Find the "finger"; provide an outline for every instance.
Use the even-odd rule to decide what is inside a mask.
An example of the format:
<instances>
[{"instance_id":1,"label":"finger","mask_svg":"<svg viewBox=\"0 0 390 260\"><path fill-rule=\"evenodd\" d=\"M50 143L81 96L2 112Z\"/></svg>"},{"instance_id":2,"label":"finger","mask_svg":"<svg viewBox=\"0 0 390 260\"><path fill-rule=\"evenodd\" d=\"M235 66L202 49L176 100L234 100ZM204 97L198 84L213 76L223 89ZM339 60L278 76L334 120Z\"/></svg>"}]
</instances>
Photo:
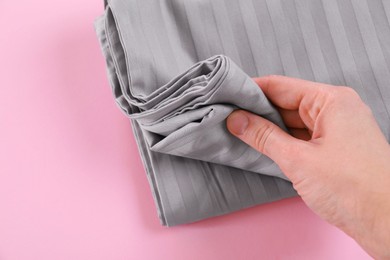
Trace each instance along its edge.
<instances>
[{"instance_id":1,"label":"finger","mask_svg":"<svg viewBox=\"0 0 390 260\"><path fill-rule=\"evenodd\" d=\"M255 82L257 83L269 100L277 106L285 109L292 110L298 110L302 100L304 96L310 95L314 96L320 90L322 90L328 86L329 88L329 85L308 81L300 79L287 77L283 76L265 76L267 77L254 78Z\"/></svg>"},{"instance_id":2,"label":"finger","mask_svg":"<svg viewBox=\"0 0 390 260\"><path fill-rule=\"evenodd\" d=\"M291 135L296 138L302 140L307 141L311 140L311 135L307 129L297 128L290 128L288 129Z\"/></svg>"},{"instance_id":3,"label":"finger","mask_svg":"<svg viewBox=\"0 0 390 260\"><path fill-rule=\"evenodd\" d=\"M258 151L268 156L278 164L281 166L296 156L297 152L295 152L301 148L301 141L289 135L273 123L263 118L243 110L237 110L230 115L227 120L227 127L230 132L237 137Z\"/></svg>"},{"instance_id":4,"label":"finger","mask_svg":"<svg viewBox=\"0 0 390 260\"><path fill-rule=\"evenodd\" d=\"M298 110L288 110L280 108L278 108L278 110L286 126L292 128L306 128L306 126L302 120L299 114Z\"/></svg>"}]
</instances>

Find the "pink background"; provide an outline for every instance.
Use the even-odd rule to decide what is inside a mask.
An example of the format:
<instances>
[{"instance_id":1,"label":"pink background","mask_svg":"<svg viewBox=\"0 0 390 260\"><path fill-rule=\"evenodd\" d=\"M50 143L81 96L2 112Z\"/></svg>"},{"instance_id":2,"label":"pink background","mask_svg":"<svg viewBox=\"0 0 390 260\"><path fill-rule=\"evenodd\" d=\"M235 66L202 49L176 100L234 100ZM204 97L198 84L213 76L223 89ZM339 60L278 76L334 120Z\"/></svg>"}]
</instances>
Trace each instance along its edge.
<instances>
[{"instance_id":1,"label":"pink background","mask_svg":"<svg viewBox=\"0 0 390 260\"><path fill-rule=\"evenodd\" d=\"M0 1L0 79L1 83L0 104L0 259L35 259L39 260L56 259L370 259L355 242L340 231L321 220L308 209L300 199L296 198L249 209L232 214L188 225L171 228L160 227L152 197L128 121L115 106L106 77L104 61L93 28L93 20L103 11L102 0L33 1Z\"/></svg>"}]
</instances>

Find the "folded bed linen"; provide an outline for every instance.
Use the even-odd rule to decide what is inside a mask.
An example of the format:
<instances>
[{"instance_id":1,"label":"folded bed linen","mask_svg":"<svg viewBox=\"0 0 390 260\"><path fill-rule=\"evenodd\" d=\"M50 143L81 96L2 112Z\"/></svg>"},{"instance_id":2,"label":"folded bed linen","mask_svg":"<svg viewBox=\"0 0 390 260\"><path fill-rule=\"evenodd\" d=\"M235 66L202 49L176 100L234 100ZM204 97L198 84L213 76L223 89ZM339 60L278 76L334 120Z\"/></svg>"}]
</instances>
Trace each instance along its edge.
<instances>
[{"instance_id":1,"label":"folded bed linen","mask_svg":"<svg viewBox=\"0 0 390 260\"><path fill-rule=\"evenodd\" d=\"M227 213L251 206L297 195L292 185L274 162L229 134L226 128L226 117L235 109L245 109L268 119L286 130L279 114L250 77L271 74L281 74L338 85L347 85L353 87L371 107L383 132L389 139L390 30L388 17L390 5L379 0L369 1L306 0L302 1L283 0L186 0L111 0L106 3L104 14L95 21L95 27L106 62L109 81L117 104L130 120L158 210L161 224L171 226L191 222Z\"/></svg>"}]
</instances>

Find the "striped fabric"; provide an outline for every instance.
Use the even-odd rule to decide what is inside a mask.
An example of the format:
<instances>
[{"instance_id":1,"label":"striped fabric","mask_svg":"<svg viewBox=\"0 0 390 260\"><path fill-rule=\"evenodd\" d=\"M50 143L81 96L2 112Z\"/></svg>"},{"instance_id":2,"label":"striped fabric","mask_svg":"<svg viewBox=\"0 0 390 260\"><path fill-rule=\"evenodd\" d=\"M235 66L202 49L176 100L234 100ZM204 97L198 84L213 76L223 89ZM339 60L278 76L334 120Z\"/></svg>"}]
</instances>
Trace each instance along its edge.
<instances>
[{"instance_id":1,"label":"striped fabric","mask_svg":"<svg viewBox=\"0 0 390 260\"><path fill-rule=\"evenodd\" d=\"M106 5L104 14L96 20L95 27L107 65L108 76L117 105L131 121L141 156L143 160L162 224L170 226L191 222L227 213L255 205L295 196L296 192L275 163L230 135L225 128L225 118L233 109L241 108L251 111L269 119L284 128L279 115L250 77L272 74L278 74L338 85L346 85L354 88L371 108L383 132L389 141L390 134L390 1L386 0L182 0L110 0Z\"/></svg>"}]
</instances>

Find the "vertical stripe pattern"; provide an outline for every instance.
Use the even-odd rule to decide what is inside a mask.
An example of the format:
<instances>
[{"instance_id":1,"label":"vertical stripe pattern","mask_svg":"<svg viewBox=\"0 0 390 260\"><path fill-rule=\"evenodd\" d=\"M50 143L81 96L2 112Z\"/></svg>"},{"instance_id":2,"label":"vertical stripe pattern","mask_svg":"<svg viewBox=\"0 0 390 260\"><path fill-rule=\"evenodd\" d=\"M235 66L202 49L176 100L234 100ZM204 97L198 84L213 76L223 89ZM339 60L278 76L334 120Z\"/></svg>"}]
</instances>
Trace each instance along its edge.
<instances>
[{"instance_id":1,"label":"vertical stripe pattern","mask_svg":"<svg viewBox=\"0 0 390 260\"><path fill-rule=\"evenodd\" d=\"M222 120L237 106L241 107L248 103L259 102L259 113L278 122L278 117L268 102L251 84L250 77L272 74L280 74L337 85L346 85L354 88L371 108L385 136L390 140L390 2L386 0L140 0L109 0L103 15L96 20L95 27L107 65L108 79L118 106L131 120L133 129L162 224L172 226L220 215L244 208L297 195L292 185L277 172L277 166L267 158L229 139ZM219 123L204 129L196 119L201 115L207 125L207 118L219 118ZM180 142L167 142L167 138L180 138ZM219 60L218 55L226 56L232 61ZM162 113L165 107L177 112ZM226 89L218 89L220 82L224 82ZM206 74L191 78L196 73L203 73L209 70ZM223 91L225 98L217 99ZM205 100L200 107L196 101ZM248 107L249 110L256 110L256 106ZM188 77L185 81L177 75ZM213 131L219 135L207 134ZM246 102L237 100L238 96ZM162 99L166 95L171 99Z\"/></svg>"}]
</instances>

